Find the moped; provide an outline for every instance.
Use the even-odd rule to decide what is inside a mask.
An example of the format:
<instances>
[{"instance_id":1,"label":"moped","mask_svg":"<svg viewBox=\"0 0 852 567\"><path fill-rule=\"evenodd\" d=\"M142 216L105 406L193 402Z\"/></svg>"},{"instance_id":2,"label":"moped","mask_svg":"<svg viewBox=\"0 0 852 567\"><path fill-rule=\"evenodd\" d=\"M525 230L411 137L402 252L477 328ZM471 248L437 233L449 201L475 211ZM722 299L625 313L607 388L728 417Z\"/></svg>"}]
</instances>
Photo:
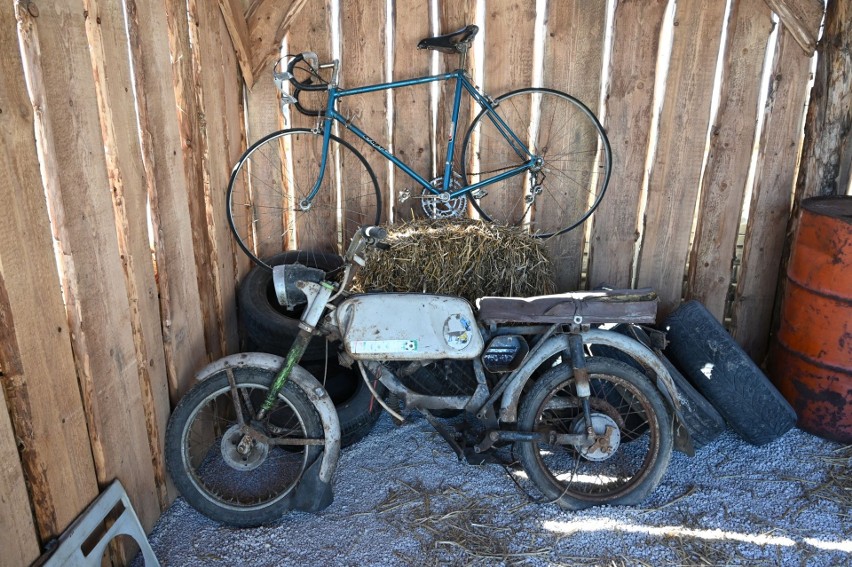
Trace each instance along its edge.
<instances>
[{"instance_id":1,"label":"moped","mask_svg":"<svg viewBox=\"0 0 852 567\"><path fill-rule=\"evenodd\" d=\"M290 307L305 304L298 335L286 358L260 353L237 353L211 363L196 374L197 384L183 397L170 418L166 438L166 461L175 484L188 503L214 520L237 526L255 526L275 521L289 510L319 511L332 502L332 482L340 451L340 428L335 409L321 383L297 363L313 335L341 341L340 363L357 368L378 402L399 421L406 411L418 410L439 431L459 457L475 463L496 448L510 444L527 476L546 499L570 511L602 504L639 504L657 487L667 468L674 444L689 446L689 434L681 425L677 389L666 367L651 348L628 336L606 329L613 324L652 324L656 316L657 296L650 290L603 290L524 298L481 297L474 306L459 297L414 293L351 293L353 277L370 247L384 248L385 229L365 226L357 230L345 255L342 281L330 282L323 271L294 264L274 267L273 279L279 302ZM459 412L477 425L477 437L467 447L436 413ZM630 357L637 365L593 354L592 345L604 345ZM426 393L416 386L430 380L433 387Z\"/></svg>"}]
</instances>

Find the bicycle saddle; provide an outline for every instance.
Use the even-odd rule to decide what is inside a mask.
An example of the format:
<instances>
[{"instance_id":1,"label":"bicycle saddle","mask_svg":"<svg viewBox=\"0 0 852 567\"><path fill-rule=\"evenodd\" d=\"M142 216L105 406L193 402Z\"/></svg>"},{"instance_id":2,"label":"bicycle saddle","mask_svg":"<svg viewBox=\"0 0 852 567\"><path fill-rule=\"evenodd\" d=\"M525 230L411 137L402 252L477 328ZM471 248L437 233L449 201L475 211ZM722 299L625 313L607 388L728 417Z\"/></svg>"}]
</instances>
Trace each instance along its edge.
<instances>
[{"instance_id":1,"label":"bicycle saddle","mask_svg":"<svg viewBox=\"0 0 852 567\"><path fill-rule=\"evenodd\" d=\"M448 34L422 39L417 46L418 49L431 49L447 53L460 53L459 45L468 43L474 38L478 31L478 26L474 25L469 25L457 31Z\"/></svg>"}]
</instances>

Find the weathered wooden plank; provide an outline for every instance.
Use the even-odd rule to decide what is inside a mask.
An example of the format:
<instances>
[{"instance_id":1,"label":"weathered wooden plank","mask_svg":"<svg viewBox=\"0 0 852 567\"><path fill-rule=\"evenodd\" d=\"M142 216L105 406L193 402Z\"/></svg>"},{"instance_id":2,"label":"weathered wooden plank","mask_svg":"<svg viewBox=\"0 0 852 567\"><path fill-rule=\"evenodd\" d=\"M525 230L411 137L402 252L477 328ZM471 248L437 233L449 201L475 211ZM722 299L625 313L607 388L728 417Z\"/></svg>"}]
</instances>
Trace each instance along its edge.
<instances>
[{"instance_id":1,"label":"weathered wooden plank","mask_svg":"<svg viewBox=\"0 0 852 567\"><path fill-rule=\"evenodd\" d=\"M193 51L199 107L202 111L203 157L205 168L204 196L209 238L214 270L216 316L222 352L228 353L237 351L235 287L236 283L233 242L227 222L227 188L232 162L228 150L227 130L226 90L237 88L237 82L226 84L226 78L236 79L236 62L231 49L231 55L226 57L222 47L227 41L221 13L211 2L197 2L193 11L194 0L188 2L191 18L195 13L197 24L190 29L196 33L198 48Z\"/></svg>"},{"instance_id":2,"label":"weathered wooden plank","mask_svg":"<svg viewBox=\"0 0 852 567\"><path fill-rule=\"evenodd\" d=\"M62 300L33 129L33 103L38 112L40 134L44 135L44 91L40 73L30 73L29 82L35 97L31 103L25 87L21 53L30 69L39 69L38 36L33 19L19 7L21 46L19 51L12 4L0 8L0 44L7 54L0 61L0 100L4 101L0 121L0 197L4 204L4 219L0 226L0 286L5 298L0 304L0 356L6 402L20 447L20 459L27 481L39 536L42 541L58 536L98 493L93 460L74 364L65 310ZM55 174L55 163L44 161L46 175Z\"/></svg>"},{"instance_id":3,"label":"weathered wooden plank","mask_svg":"<svg viewBox=\"0 0 852 567\"><path fill-rule=\"evenodd\" d=\"M251 202L245 204L242 211L235 211L235 215L239 213L240 234L250 236L256 233L256 242L248 244L262 258L267 258L288 247L290 236L284 229L283 216L272 214L261 214L265 211L275 211L281 204L283 185L283 173L275 160L253 159L250 178L245 171L235 182L241 185L235 189L235 195L243 195L245 201L249 201L246 184L252 184ZM270 64L259 76L252 90L247 93L247 143L252 144L267 134L285 127L284 121L280 108L280 95L272 79L273 65ZM253 231L248 228L253 214L261 215L261 222L256 223ZM280 235L285 235L283 242ZM284 159L281 155L278 162Z\"/></svg>"},{"instance_id":4,"label":"weathered wooden plank","mask_svg":"<svg viewBox=\"0 0 852 567\"><path fill-rule=\"evenodd\" d=\"M602 73L606 20L606 2L591 3L578 0L563 2L549 2L547 15L543 71L543 86L567 92L577 98L598 115ZM545 233L563 228L566 223L565 214L573 220L579 216L576 211L585 211L588 207L589 193L575 190L581 186L590 187L593 180L591 167L588 172L578 171L571 174L576 184L567 186L568 190L551 193L546 191L536 203L534 228ZM548 240L546 246L553 262L556 289L562 291L579 289L583 257L585 224L571 231ZM584 147L571 147L570 151L580 155L585 151L591 156L597 148L597 135L589 122L576 125L583 130L572 132L553 132L553 140L549 135L541 140L549 141L551 156L569 151L564 145L562 151L556 144L573 143L576 138ZM547 124L560 123L561 107L542 101L540 128L547 128ZM550 189L555 191L559 187L550 179ZM561 116L562 122L569 120L574 116Z\"/></svg>"},{"instance_id":5,"label":"weathered wooden plank","mask_svg":"<svg viewBox=\"0 0 852 567\"><path fill-rule=\"evenodd\" d=\"M38 48L41 53L40 67L31 72L41 74L43 104L45 131L42 159L52 163L44 168L50 172L45 181L61 256L64 295L70 324L78 378L81 386L98 481L104 484L115 478L121 479L144 526L152 527L160 513L154 469L151 459L128 300L118 244L112 198L85 26L83 1L65 0L40 7L40 13L34 24L38 29Z\"/></svg>"},{"instance_id":6,"label":"weathered wooden plank","mask_svg":"<svg viewBox=\"0 0 852 567\"><path fill-rule=\"evenodd\" d=\"M385 30L387 19L386 2L382 0L363 0L359 2L341 3L340 11L341 27L341 66L348 85L355 86L381 83L388 80L384 65L386 44ZM389 143L390 135L387 120L387 92L381 91L342 101L341 106L345 113L353 114L359 127L376 141L386 147ZM388 163L376 153L369 151L362 142L355 146L361 150L371 165L378 181L383 207L381 218L385 220L389 217ZM340 161L341 167L342 199L347 199L347 192L351 191L363 193L365 180L360 177L361 165L349 152L342 152ZM357 230L357 218L344 214L342 231L345 240ZM350 199L345 205L348 209L353 203Z\"/></svg>"},{"instance_id":7,"label":"weathered wooden plank","mask_svg":"<svg viewBox=\"0 0 852 567\"><path fill-rule=\"evenodd\" d=\"M484 74L483 87L486 92L494 96L498 96L509 91L530 86L533 79L533 68L534 32L536 13L534 2L513 1L502 3L499 9L494 8L486 10L484 26L485 56L483 60ZM528 188L526 176L516 176L506 181L487 187L488 195L482 201L484 209L496 219L520 219L525 209L524 198ZM518 161L517 153L508 145L502 136L482 135L479 141L478 150L484 169L491 169L508 165L515 165ZM504 114L521 139L528 138L528 127L532 114L532 107L522 99L522 104L511 104L511 112Z\"/></svg>"},{"instance_id":8,"label":"weathered wooden plank","mask_svg":"<svg viewBox=\"0 0 852 567\"><path fill-rule=\"evenodd\" d=\"M0 546L4 554L3 563L12 567L29 565L39 556L39 547L22 469L3 391L0 387L0 504L4 512L0 516ZM3 310L4 292L2 277L2 268L0 268L0 314Z\"/></svg>"},{"instance_id":9,"label":"weathered wooden plank","mask_svg":"<svg viewBox=\"0 0 852 567\"><path fill-rule=\"evenodd\" d=\"M732 334L754 360L762 361L767 349L774 300L791 200L809 73L810 59L802 53L791 34L781 27L772 65L770 89L764 110L764 119L742 259L735 298L732 307Z\"/></svg>"},{"instance_id":10,"label":"weathered wooden plank","mask_svg":"<svg viewBox=\"0 0 852 567\"><path fill-rule=\"evenodd\" d=\"M308 215L294 214L285 220L289 229L295 229L296 245L299 249L307 249L319 252L341 252L337 235L337 220L334 213L337 205L336 187L338 156L331 154L324 174L325 184L314 198L312 212ZM332 61L331 6L327 0L314 1L308 8L301 11L291 24L288 36L288 52L293 54L308 51L316 53L321 63ZM282 162L289 158L290 175L286 176L285 193L293 195L294 200L304 197L316 182L321 158L321 147L317 140L307 135L290 148L282 147L279 152ZM299 99L305 108L314 109L323 108L327 100L324 92L302 92ZM320 123L317 117L302 115L292 105L289 109L291 124L296 127L316 128ZM353 85L346 64L342 62L341 81L349 81L349 85Z\"/></svg>"},{"instance_id":11,"label":"weathered wooden plank","mask_svg":"<svg viewBox=\"0 0 852 567\"><path fill-rule=\"evenodd\" d=\"M702 185L698 219L690 258L686 297L701 301L719 321L723 320L732 272L731 266L734 258L751 158L751 149L754 144L761 76L767 42L774 26L770 11L762 0L737 0L732 5L722 77L720 101L710 141L709 154Z\"/></svg>"},{"instance_id":12,"label":"weathered wooden plank","mask_svg":"<svg viewBox=\"0 0 852 567\"><path fill-rule=\"evenodd\" d=\"M239 0L219 0L219 4L229 36L241 70L246 83L250 85L254 83L252 67L251 66L251 57L248 26L242 7Z\"/></svg>"},{"instance_id":13,"label":"weathered wooden plank","mask_svg":"<svg viewBox=\"0 0 852 567\"><path fill-rule=\"evenodd\" d=\"M790 32L808 56L813 55L815 48L824 11L824 0L765 0L766 4L777 14L781 22ZM829 4L843 4L842 0L829 2Z\"/></svg>"},{"instance_id":14,"label":"weathered wooden plank","mask_svg":"<svg viewBox=\"0 0 852 567\"><path fill-rule=\"evenodd\" d=\"M431 179L434 168L434 158L432 150L432 127L431 84L393 90L392 144L394 153L415 171L426 179ZM393 80L401 80L430 74L431 53L415 49L419 40L431 36L430 23L430 11L428 3L417 0L397 0L393 5ZM399 202L397 193L391 207L394 220L410 220L413 214L423 215L419 200L423 190L402 171L396 170L395 175L395 188L399 191L407 187L412 195L404 202Z\"/></svg>"},{"instance_id":15,"label":"weathered wooden plank","mask_svg":"<svg viewBox=\"0 0 852 567\"><path fill-rule=\"evenodd\" d=\"M711 0L678 3L674 17L673 42L664 98L659 124L659 139L648 182L648 194L643 239L639 255L638 286L656 288L660 298L660 315L664 316L680 303L690 233L697 195L709 120L714 73L720 43L725 4Z\"/></svg>"},{"instance_id":16,"label":"weathered wooden plank","mask_svg":"<svg viewBox=\"0 0 852 567\"><path fill-rule=\"evenodd\" d=\"M161 5L127 0L129 43L134 66L142 156L150 202L156 259L165 359L168 377L171 403L175 404L192 383L194 372L208 361L204 335L202 311L194 253L188 194L183 159L182 142L177 119L180 112L176 98L170 58L166 13Z\"/></svg>"},{"instance_id":17,"label":"weathered wooden plank","mask_svg":"<svg viewBox=\"0 0 852 567\"><path fill-rule=\"evenodd\" d=\"M168 384L165 366L157 286L155 281L147 227L147 188L139 141L130 65L126 50L128 40L123 9L119 3L85 0L84 6L90 16L86 20L86 29L90 47L107 167L112 194L119 253L123 270L140 388L150 451L161 512L168 506L165 465L162 455L169 408Z\"/></svg>"},{"instance_id":18,"label":"weathered wooden plank","mask_svg":"<svg viewBox=\"0 0 852 567\"><path fill-rule=\"evenodd\" d=\"M222 104L224 111L223 115L225 144L223 147L225 152L227 168L225 180L221 193L223 206L227 206L227 183L230 173L230 169L237 161L246 148L245 116L244 99L244 84L239 74L239 69L236 59L236 54L225 45L221 45L221 50L223 65L223 80L224 84ZM231 245L231 256L230 260L234 265L236 282L232 282L225 299L226 313L230 316L233 311L234 299L228 296L242 278L251 268L251 263L248 258L238 247L233 239L225 217L226 211L221 211L221 226ZM237 329L234 319L228 319L225 324L231 329ZM220 26L224 26L225 22L220 19ZM224 35L224 31L220 31L220 35Z\"/></svg>"},{"instance_id":19,"label":"weathered wooden plank","mask_svg":"<svg viewBox=\"0 0 852 567\"><path fill-rule=\"evenodd\" d=\"M308 0L292 0L287 7L279 0L258 0L252 4L246 15L249 33L252 60L253 76L257 79L260 72L265 69L278 58L281 43L291 24L295 21ZM309 10L317 9L319 2L326 3L322 0L312 0ZM249 82L247 87L252 88L253 84ZM326 35L327 30L323 30Z\"/></svg>"},{"instance_id":20,"label":"weathered wooden plank","mask_svg":"<svg viewBox=\"0 0 852 567\"><path fill-rule=\"evenodd\" d=\"M606 100L605 128L612 147L613 159L610 186L594 216L591 236L588 280L591 288L604 284L617 288L628 288L631 284L635 247L638 236L639 208L651 130L657 58L662 24L668 0L617 2L613 18L613 33L609 83Z\"/></svg>"},{"instance_id":21,"label":"weathered wooden plank","mask_svg":"<svg viewBox=\"0 0 852 567\"><path fill-rule=\"evenodd\" d=\"M852 164L852 91L852 4L840 0L829 2L824 35L818 46L818 59L805 126L802 159L796 186L796 204L807 197L840 194L844 194L849 187Z\"/></svg>"},{"instance_id":22,"label":"weathered wooden plank","mask_svg":"<svg viewBox=\"0 0 852 567\"><path fill-rule=\"evenodd\" d=\"M178 122L182 144L184 172L188 194L189 216L192 229L192 240L201 307L206 350L213 359L222 355L222 346L217 317L215 270L212 256L210 235L207 224L207 212L205 206L205 180L203 155L204 141L201 130L200 117L202 110L199 106L196 82L193 67L193 51L190 46L190 27L186 0L164 0L169 36L169 44L178 112Z\"/></svg>"},{"instance_id":23,"label":"weathered wooden plank","mask_svg":"<svg viewBox=\"0 0 852 567\"><path fill-rule=\"evenodd\" d=\"M450 81L440 84L438 91L436 126L436 175L443 177L447 155L447 146L452 134L452 126L451 115L453 106L455 83ZM446 34L461 29L467 25L476 23L476 0L460 0L458 1L444 1L439 3L439 34ZM462 99L458 121L456 145L454 158L453 171L460 174L461 170L462 143L469 124L475 114L471 114L474 109L478 112L479 106L467 97ZM458 69L459 58L456 54L437 53L440 73ZM467 55L465 68L471 77L477 77L475 69L482 67L483 61L479 60L475 49L470 49ZM487 29L481 29L478 34L485 34L486 47L485 52L491 57L498 56L488 52ZM502 94L502 89L489 93L493 95Z\"/></svg>"}]
</instances>

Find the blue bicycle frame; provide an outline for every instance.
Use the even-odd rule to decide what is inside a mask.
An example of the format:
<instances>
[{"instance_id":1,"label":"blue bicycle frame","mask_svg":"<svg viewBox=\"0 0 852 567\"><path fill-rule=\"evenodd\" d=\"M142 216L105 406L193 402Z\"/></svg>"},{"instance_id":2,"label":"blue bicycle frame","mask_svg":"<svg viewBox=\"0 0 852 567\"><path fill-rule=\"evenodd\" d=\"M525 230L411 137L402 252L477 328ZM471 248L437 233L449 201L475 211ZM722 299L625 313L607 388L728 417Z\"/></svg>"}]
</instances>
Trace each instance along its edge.
<instances>
[{"instance_id":1,"label":"blue bicycle frame","mask_svg":"<svg viewBox=\"0 0 852 567\"><path fill-rule=\"evenodd\" d=\"M332 122L337 121L408 175L424 188L436 195L445 194L452 199L527 171L533 170L541 165L541 159L537 156L530 154L525 145L494 110L496 106L480 93L469 80L461 68L450 73L348 89L339 89L333 84L327 89L328 97L324 120L323 139L320 174L312 190L302 203L303 208L309 206L319 189L325 173ZM437 188L339 113L336 109L336 104L339 99L350 96L398 88L452 80L456 80L451 127L451 135L447 148L442 187ZM460 108L463 88L476 101L494 124L510 146L525 163L482 181L451 191L453 161Z\"/></svg>"}]
</instances>

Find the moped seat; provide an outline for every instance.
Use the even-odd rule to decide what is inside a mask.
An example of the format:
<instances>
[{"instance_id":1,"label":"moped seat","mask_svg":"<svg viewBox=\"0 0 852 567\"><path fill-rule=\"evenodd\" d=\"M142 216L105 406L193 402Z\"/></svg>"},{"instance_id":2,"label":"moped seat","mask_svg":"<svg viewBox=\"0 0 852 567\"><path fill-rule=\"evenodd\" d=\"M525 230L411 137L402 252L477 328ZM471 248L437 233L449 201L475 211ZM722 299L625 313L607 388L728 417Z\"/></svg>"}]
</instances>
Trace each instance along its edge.
<instances>
[{"instance_id":1,"label":"moped seat","mask_svg":"<svg viewBox=\"0 0 852 567\"><path fill-rule=\"evenodd\" d=\"M431 49L447 53L456 53L460 52L459 45L472 41L479 29L477 25L469 25L459 30L448 34L422 39L417 46L418 49Z\"/></svg>"},{"instance_id":2,"label":"moped seat","mask_svg":"<svg viewBox=\"0 0 852 567\"><path fill-rule=\"evenodd\" d=\"M566 293L525 298L485 297L476 301L480 320L487 323L563 323L568 324L641 323L655 323L658 302L657 295L651 288L640 289L598 290Z\"/></svg>"}]
</instances>

